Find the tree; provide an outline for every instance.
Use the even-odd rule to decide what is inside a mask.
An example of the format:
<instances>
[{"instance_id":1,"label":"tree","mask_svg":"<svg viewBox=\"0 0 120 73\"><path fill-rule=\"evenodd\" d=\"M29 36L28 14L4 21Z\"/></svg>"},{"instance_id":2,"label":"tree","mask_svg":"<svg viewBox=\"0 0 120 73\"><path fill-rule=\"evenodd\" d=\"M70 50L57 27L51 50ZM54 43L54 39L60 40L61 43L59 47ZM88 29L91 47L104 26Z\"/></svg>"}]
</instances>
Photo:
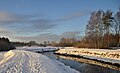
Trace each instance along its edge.
<instances>
[{"instance_id":1,"label":"tree","mask_svg":"<svg viewBox=\"0 0 120 73\"><path fill-rule=\"evenodd\" d=\"M60 46L65 47L70 47L74 45L74 44L77 40L73 37L71 38L61 38L60 42L59 43Z\"/></svg>"},{"instance_id":2,"label":"tree","mask_svg":"<svg viewBox=\"0 0 120 73\"><path fill-rule=\"evenodd\" d=\"M47 41L44 41L43 43L45 48L47 45Z\"/></svg>"},{"instance_id":3,"label":"tree","mask_svg":"<svg viewBox=\"0 0 120 73\"><path fill-rule=\"evenodd\" d=\"M55 41L51 41L50 45L51 43L51 46L59 46L59 44Z\"/></svg>"},{"instance_id":4,"label":"tree","mask_svg":"<svg viewBox=\"0 0 120 73\"><path fill-rule=\"evenodd\" d=\"M8 38L3 37L1 38L0 36L0 51L6 51L11 50L16 48L10 43L10 42Z\"/></svg>"},{"instance_id":5,"label":"tree","mask_svg":"<svg viewBox=\"0 0 120 73\"><path fill-rule=\"evenodd\" d=\"M115 20L114 18L115 22L115 26L114 24L115 32L117 33L115 33L117 37L117 47L119 47L120 43L120 8L119 10L115 15Z\"/></svg>"},{"instance_id":6,"label":"tree","mask_svg":"<svg viewBox=\"0 0 120 73\"><path fill-rule=\"evenodd\" d=\"M91 13L91 16L89 21L86 27L86 39L87 37L89 44L92 46L90 47L99 48L102 46L102 41L101 37L103 36L103 31L102 18L103 12L104 11L100 10L99 11Z\"/></svg>"},{"instance_id":7,"label":"tree","mask_svg":"<svg viewBox=\"0 0 120 73\"><path fill-rule=\"evenodd\" d=\"M103 13L102 19L103 21L104 33L107 37L107 45L109 48L109 40L110 28L112 25L113 20L112 17L113 12L110 11L112 10L107 10L107 11Z\"/></svg>"},{"instance_id":8,"label":"tree","mask_svg":"<svg viewBox=\"0 0 120 73\"><path fill-rule=\"evenodd\" d=\"M34 41L30 41L29 44L29 46L33 46L38 44Z\"/></svg>"},{"instance_id":9,"label":"tree","mask_svg":"<svg viewBox=\"0 0 120 73\"><path fill-rule=\"evenodd\" d=\"M90 19L86 27L86 38L88 41L88 42L91 46L89 47L96 48L108 48L110 44L110 37L109 39L111 31L109 30L111 29L113 25L112 26L113 22L113 17L112 16L113 12L110 11L112 10L108 10L104 12L105 11L99 10L98 11L94 11L91 15Z\"/></svg>"}]
</instances>

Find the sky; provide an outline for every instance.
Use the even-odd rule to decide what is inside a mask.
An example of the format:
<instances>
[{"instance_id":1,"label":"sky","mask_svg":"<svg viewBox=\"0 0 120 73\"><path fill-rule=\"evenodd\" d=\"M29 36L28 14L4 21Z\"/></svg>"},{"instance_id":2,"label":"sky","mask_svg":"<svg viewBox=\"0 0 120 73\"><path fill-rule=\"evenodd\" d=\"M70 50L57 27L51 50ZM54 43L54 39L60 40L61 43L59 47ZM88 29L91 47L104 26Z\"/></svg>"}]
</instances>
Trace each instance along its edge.
<instances>
[{"instance_id":1,"label":"sky","mask_svg":"<svg viewBox=\"0 0 120 73\"><path fill-rule=\"evenodd\" d=\"M10 41L16 41L27 42L33 40L31 41L35 41L38 43L49 40L50 41L58 41L63 37L75 37L78 39L79 39L86 34L84 34L85 32L86 24L87 24L90 17L91 12L101 9L105 11L108 9L109 9L114 12L114 13L118 11L120 4L120 0L0 0L0 37L6 37L10 39Z\"/></svg>"}]
</instances>

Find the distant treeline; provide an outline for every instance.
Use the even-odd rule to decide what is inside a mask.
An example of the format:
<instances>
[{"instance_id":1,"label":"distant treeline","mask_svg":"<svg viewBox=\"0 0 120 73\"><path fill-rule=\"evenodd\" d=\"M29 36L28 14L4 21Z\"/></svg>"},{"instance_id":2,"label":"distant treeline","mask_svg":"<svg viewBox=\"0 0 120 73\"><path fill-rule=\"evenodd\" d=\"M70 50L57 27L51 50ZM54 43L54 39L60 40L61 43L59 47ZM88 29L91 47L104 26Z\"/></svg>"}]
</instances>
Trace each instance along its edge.
<instances>
[{"instance_id":1,"label":"distant treeline","mask_svg":"<svg viewBox=\"0 0 120 73\"><path fill-rule=\"evenodd\" d=\"M34 41L29 41L31 42L10 42L16 47L20 47L27 46L31 47L32 46L39 46L43 47L47 46L47 45L40 43L42 44L39 44Z\"/></svg>"},{"instance_id":2,"label":"distant treeline","mask_svg":"<svg viewBox=\"0 0 120 73\"><path fill-rule=\"evenodd\" d=\"M59 42L53 41L50 42L48 41L45 43L50 46L61 47L78 47L76 46L80 44L80 40L78 40L73 37L71 38L61 38L61 39Z\"/></svg>"},{"instance_id":3,"label":"distant treeline","mask_svg":"<svg viewBox=\"0 0 120 73\"><path fill-rule=\"evenodd\" d=\"M10 42L8 38L3 37L1 38L0 36L0 51L6 51L11 50L16 48L10 43Z\"/></svg>"},{"instance_id":4,"label":"distant treeline","mask_svg":"<svg viewBox=\"0 0 120 73\"><path fill-rule=\"evenodd\" d=\"M74 38L62 38L59 42L53 41L45 41L41 43L36 43L35 41L23 42L11 42L15 47L19 47L22 46L20 47L25 46L30 46L28 47L35 46L39 46L44 47L49 46L62 47L66 47L64 46L69 47L73 46L78 43L80 42L77 40L73 37Z\"/></svg>"}]
</instances>

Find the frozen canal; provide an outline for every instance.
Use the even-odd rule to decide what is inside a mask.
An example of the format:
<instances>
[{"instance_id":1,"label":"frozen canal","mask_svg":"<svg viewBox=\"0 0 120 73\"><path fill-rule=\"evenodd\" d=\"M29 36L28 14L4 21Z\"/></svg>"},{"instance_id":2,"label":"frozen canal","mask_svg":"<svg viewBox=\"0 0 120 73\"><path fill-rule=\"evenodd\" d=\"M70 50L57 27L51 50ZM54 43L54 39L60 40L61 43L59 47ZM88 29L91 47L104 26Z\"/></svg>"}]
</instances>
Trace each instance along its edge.
<instances>
[{"instance_id":1,"label":"frozen canal","mask_svg":"<svg viewBox=\"0 0 120 73\"><path fill-rule=\"evenodd\" d=\"M56 59L62 62L66 65L71 67L72 68L77 70L81 73L120 73L120 67L115 66L106 64L104 63L99 62L91 60L80 58L71 57L65 56L57 55L52 52L45 52L47 53L42 53L45 55L53 59Z\"/></svg>"}]
</instances>

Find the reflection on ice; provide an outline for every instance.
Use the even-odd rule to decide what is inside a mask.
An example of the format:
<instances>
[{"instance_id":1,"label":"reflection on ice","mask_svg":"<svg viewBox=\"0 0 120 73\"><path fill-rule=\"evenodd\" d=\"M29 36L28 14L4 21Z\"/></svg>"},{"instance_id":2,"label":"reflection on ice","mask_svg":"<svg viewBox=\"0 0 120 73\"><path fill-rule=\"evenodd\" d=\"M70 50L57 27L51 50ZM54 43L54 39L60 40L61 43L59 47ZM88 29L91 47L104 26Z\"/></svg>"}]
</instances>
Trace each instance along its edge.
<instances>
[{"instance_id":1,"label":"reflection on ice","mask_svg":"<svg viewBox=\"0 0 120 73\"><path fill-rule=\"evenodd\" d=\"M77 70L81 73L120 73L120 67L115 66L103 63L91 60L81 58L77 58L68 56L64 56L55 54L52 53L54 52L45 52L47 53L42 53L45 55L53 59L56 59L62 62L66 65L71 67L72 68Z\"/></svg>"},{"instance_id":2,"label":"reflection on ice","mask_svg":"<svg viewBox=\"0 0 120 73\"><path fill-rule=\"evenodd\" d=\"M98 65L103 67L112 68L110 69L120 70L120 67L119 67L112 65L99 62L95 61L82 58L77 58L73 57L65 56L60 55L59 58L67 59L76 61L85 63Z\"/></svg>"}]
</instances>

